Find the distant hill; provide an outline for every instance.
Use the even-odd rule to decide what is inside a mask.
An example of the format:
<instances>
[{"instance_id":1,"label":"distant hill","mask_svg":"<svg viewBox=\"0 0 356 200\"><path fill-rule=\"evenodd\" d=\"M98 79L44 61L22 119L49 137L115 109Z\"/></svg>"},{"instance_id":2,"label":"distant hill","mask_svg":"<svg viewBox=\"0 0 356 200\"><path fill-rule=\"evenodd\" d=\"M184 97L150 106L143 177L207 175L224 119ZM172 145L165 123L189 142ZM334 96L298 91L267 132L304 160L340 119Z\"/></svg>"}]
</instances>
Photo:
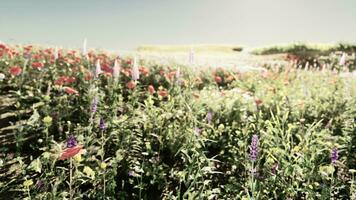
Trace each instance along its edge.
<instances>
[{"instance_id":1,"label":"distant hill","mask_svg":"<svg viewBox=\"0 0 356 200\"><path fill-rule=\"evenodd\" d=\"M232 52L236 51L238 52L243 50L243 47L238 45L232 45L206 44L202 44L200 45L146 45L140 46L136 49L137 51L156 52L190 52L188 51L192 50L195 52Z\"/></svg>"}]
</instances>

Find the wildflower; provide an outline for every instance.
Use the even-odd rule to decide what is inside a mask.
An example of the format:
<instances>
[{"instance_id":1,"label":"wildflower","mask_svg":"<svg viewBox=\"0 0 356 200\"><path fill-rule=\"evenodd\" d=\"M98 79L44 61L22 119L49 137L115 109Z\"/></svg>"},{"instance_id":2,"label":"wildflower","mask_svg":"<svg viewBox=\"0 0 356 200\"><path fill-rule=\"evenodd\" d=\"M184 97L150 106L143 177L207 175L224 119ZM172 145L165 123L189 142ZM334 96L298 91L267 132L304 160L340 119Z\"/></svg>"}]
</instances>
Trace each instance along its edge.
<instances>
[{"instance_id":1,"label":"wildflower","mask_svg":"<svg viewBox=\"0 0 356 200\"><path fill-rule=\"evenodd\" d=\"M131 169L128 173L128 176L133 177L137 176L136 175L136 173L132 170Z\"/></svg>"},{"instance_id":2,"label":"wildflower","mask_svg":"<svg viewBox=\"0 0 356 200\"><path fill-rule=\"evenodd\" d=\"M73 157L75 161L79 163L83 160L81 154L78 154Z\"/></svg>"},{"instance_id":3,"label":"wildflower","mask_svg":"<svg viewBox=\"0 0 356 200\"><path fill-rule=\"evenodd\" d=\"M100 60L98 59L96 64L95 75L96 79L102 72L100 62Z\"/></svg>"},{"instance_id":4,"label":"wildflower","mask_svg":"<svg viewBox=\"0 0 356 200\"><path fill-rule=\"evenodd\" d=\"M121 66L120 67L121 63L122 62L118 63L119 62L115 59L114 63L113 72L113 76L116 82L118 79L120 74Z\"/></svg>"},{"instance_id":5,"label":"wildflower","mask_svg":"<svg viewBox=\"0 0 356 200\"><path fill-rule=\"evenodd\" d=\"M212 120L213 114L211 111L209 111L206 116L206 120L208 124L210 124Z\"/></svg>"},{"instance_id":6,"label":"wildflower","mask_svg":"<svg viewBox=\"0 0 356 200\"><path fill-rule=\"evenodd\" d=\"M44 182L42 180L38 180L36 183L36 188L38 189L42 189L44 186Z\"/></svg>"},{"instance_id":7,"label":"wildflower","mask_svg":"<svg viewBox=\"0 0 356 200\"><path fill-rule=\"evenodd\" d=\"M11 67L9 71L12 75L17 76L21 74L22 70L21 68L17 66L12 66L14 67Z\"/></svg>"},{"instance_id":8,"label":"wildflower","mask_svg":"<svg viewBox=\"0 0 356 200\"><path fill-rule=\"evenodd\" d=\"M83 146L76 146L74 147L65 149L62 153L60 157L59 156L59 160L65 160L69 158L71 158L80 153L84 153Z\"/></svg>"},{"instance_id":9,"label":"wildflower","mask_svg":"<svg viewBox=\"0 0 356 200\"><path fill-rule=\"evenodd\" d=\"M337 161L339 157L337 148L334 148L331 152L331 162L332 164L336 164L336 160Z\"/></svg>"},{"instance_id":10,"label":"wildflower","mask_svg":"<svg viewBox=\"0 0 356 200\"><path fill-rule=\"evenodd\" d=\"M0 73L0 80L1 82L4 78L5 80L5 75L2 73Z\"/></svg>"},{"instance_id":11,"label":"wildflower","mask_svg":"<svg viewBox=\"0 0 356 200\"><path fill-rule=\"evenodd\" d=\"M194 52L192 48L191 48L189 53L188 56L188 60L190 64L193 64L194 62Z\"/></svg>"},{"instance_id":12,"label":"wildflower","mask_svg":"<svg viewBox=\"0 0 356 200\"><path fill-rule=\"evenodd\" d=\"M54 56L53 54L54 60L57 60L59 58L59 54L57 46L54 51Z\"/></svg>"},{"instance_id":13,"label":"wildflower","mask_svg":"<svg viewBox=\"0 0 356 200\"><path fill-rule=\"evenodd\" d=\"M101 170L102 169L106 169L107 165L105 162L102 162L100 165Z\"/></svg>"},{"instance_id":14,"label":"wildflower","mask_svg":"<svg viewBox=\"0 0 356 200\"><path fill-rule=\"evenodd\" d=\"M83 42L82 53L83 56L87 56L87 48L86 50L87 46L87 39L85 38Z\"/></svg>"},{"instance_id":15,"label":"wildflower","mask_svg":"<svg viewBox=\"0 0 356 200\"><path fill-rule=\"evenodd\" d=\"M91 177L93 180L95 177L95 173L90 167L86 166L85 166L83 170L83 171L86 175Z\"/></svg>"},{"instance_id":16,"label":"wildflower","mask_svg":"<svg viewBox=\"0 0 356 200\"><path fill-rule=\"evenodd\" d=\"M257 106L259 106L264 102L260 99L256 99L255 102Z\"/></svg>"},{"instance_id":17,"label":"wildflower","mask_svg":"<svg viewBox=\"0 0 356 200\"><path fill-rule=\"evenodd\" d=\"M75 137L73 135L71 136L67 139L67 148L72 148L76 146L77 145L77 141Z\"/></svg>"},{"instance_id":18,"label":"wildflower","mask_svg":"<svg viewBox=\"0 0 356 200\"><path fill-rule=\"evenodd\" d=\"M167 97L168 95L168 94L167 90L163 89L164 90L159 90L158 93L159 96L163 97Z\"/></svg>"},{"instance_id":19,"label":"wildflower","mask_svg":"<svg viewBox=\"0 0 356 200\"><path fill-rule=\"evenodd\" d=\"M149 85L148 88L149 93L152 95L156 92L154 86L153 85Z\"/></svg>"},{"instance_id":20,"label":"wildflower","mask_svg":"<svg viewBox=\"0 0 356 200\"><path fill-rule=\"evenodd\" d=\"M98 99L96 96L93 100L91 107L91 111L94 115L95 114L97 110Z\"/></svg>"},{"instance_id":21,"label":"wildflower","mask_svg":"<svg viewBox=\"0 0 356 200\"><path fill-rule=\"evenodd\" d=\"M33 68L40 70L44 67L44 64L40 62L33 62L32 65Z\"/></svg>"},{"instance_id":22,"label":"wildflower","mask_svg":"<svg viewBox=\"0 0 356 200\"><path fill-rule=\"evenodd\" d=\"M199 136L200 135L202 130L200 128L196 127L195 127L194 131L197 136Z\"/></svg>"},{"instance_id":23,"label":"wildflower","mask_svg":"<svg viewBox=\"0 0 356 200\"><path fill-rule=\"evenodd\" d=\"M105 128L105 123L103 119L104 118L100 118L99 128L100 130L104 130Z\"/></svg>"},{"instance_id":24,"label":"wildflower","mask_svg":"<svg viewBox=\"0 0 356 200\"><path fill-rule=\"evenodd\" d=\"M254 161L252 162L256 161L258 152L258 148L259 140L258 135L254 134L252 137L250 148L250 157L251 161Z\"/></svg>"},{"instance_id":25,"label":"wildflower","mask_svg":"<svg viewBox=\"0 0 356 200\"><path fill-rule=\"evenodd\" d=\"M32 185L33 185L33 181L30 179L29 180L25 180L23 183L23 186L28 188L29 187Z\"/></svg>"},{"instance_id":26,"label":"wildflower","mask_svg":"<svg viewBox=\"0 0 356 200\"><path fill-rule=\"evenodd\" d=\"M135 81L139 79L139 70L137 64L138 66L137 61L137 60L138 59L134 58L134 62L132 68L132 75L131 73L132 77L132 81L133 80Z\"/></svg>"},{"instance_id":27,"label":"wildflower","mask_svg":"<svg viewBox=\"0 0 356 200\"><path fill-rule=\"evenodd\" d=\"M68 94L78 94L78 91L70 87L64 87L65 92Z\"/></svg>"},{"instance_id":28,"label":"wildflower","mask_svg":"<svg viewBox=\"0 0 356 200\"><path fill-rule=\"evenodd\" d=\"M215 78L214 78L216 83L220 84L222 82L222 78L219 76L215 76Z\"/></svg>"},{"instance_id":29,"label":"wildflower","mask_svg":"<svg viewBox=\"0 0 356 200\"><path fill-rule=\"evenodd\" d=\"M48 116L47 116L45 117L44 117L42 121L43 121L46 126L50 126L52 123L52 117Z\"/></svg>"},{"instance_id":30,"label":"wildflower","mask_svg":"<svg viewBox=\"0 0 356 200\"><path fill-rule=\"evenodd\" d=\"M343 65L341 66L345 65L346 61L346 53L343 52L343 53L339 61L339 65Z\"/></svg>"},{"instance_id":31,"label":"wildflower","mask_svg":"<svg viewBox=\"0 0 356 200\"><path fill-rule=\"evenodd\" d=\"M136 87L136 83L134 81L130 81L126 84L129 89L134 89Z\"/></svg>"}]
</instances>

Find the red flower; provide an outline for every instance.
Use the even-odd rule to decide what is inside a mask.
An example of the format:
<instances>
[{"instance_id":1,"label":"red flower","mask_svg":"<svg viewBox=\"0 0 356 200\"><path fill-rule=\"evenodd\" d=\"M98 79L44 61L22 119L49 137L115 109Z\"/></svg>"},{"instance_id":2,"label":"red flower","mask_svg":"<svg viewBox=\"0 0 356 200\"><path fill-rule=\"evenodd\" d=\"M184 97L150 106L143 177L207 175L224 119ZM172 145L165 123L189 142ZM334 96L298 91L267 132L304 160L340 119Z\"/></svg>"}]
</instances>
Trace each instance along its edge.
<instances>
[{"instance_id":1,"label":"red flower","mask_svg":"<svg viewBox=\"0 0 356 200\"><path fill-rule=\"evenodd\" d=\"M152 95L156 92L154 86L150 85L149 84L148 89L149 93Z\"/></svg>"},{"instance_id":2,"label":"red flower","mask_svg":"<svg viewBox=\"0 0 356 200\"><path fill-rule=\"evenodd\" d=\"M71 95L72 94L78 94L78 91L70 87L64 87L66 93Z\"/></svg>"},{"instance_id":3,"label":"red flower","mask_svg":"<svg viewBox=\"0 0 356 200\"><path fill-rule=\"evenodd\" d=\"M32 65L33 68L41 70L39 69L42 69L44 66L44 64L40 62L33 62Z\"/></svg>"},{"instance_id":4,"label":"red flower","mask_svg":"<svg viewBox=\"0 0 356 200\"><path fill-rule=\"evenodd\" d=\"M132 81L130 81L126 84L129 89L134 89L136 87L136 83L135 82L131 80Z\"/></svg>"},{"instance_id":5,"label":"red flower","mask_svg":"<svg viewBox=\"0 0 356 200\"><path fill-rule=\"evenodd\" d=\"M17 76L21 74L22 70L21 68L17 66L12 66L14 67L11 67L9 71L12 75Z\"/></svg>"},{"instance_id":6,"label":"red flower","mask_svg":"<svg viewBox=\"0 0 356 200\"><path fill-rule=\"evenodd\" d=\"M78 154L79 153L83 152L82 151L83 146L76 146L72 148L68 148L66 149L62 152L60 158L59 156L59 160L65 160L69 158L71 158Z\"/></svg>"},{"instance_id":7,"label":"red flower","mask_svg":"<svg viewBox=\"0 0 356 200\"><path fill-rule=\"evenodd\" d=\"M85 73L84 79L87 81L91 80L93 78L93 74L92 73L88 71L88 72Z\"/></svg>"},{"instance_id":8,"label":"red flower","mask_svg":"<svg viewBox=\"0 0 356 200\"><path fill-rule=\"evenodd\" d=\"M167 90L159 90L158 93L159 96L163 97L167 97L168 95L168 94Z\"/></svg>"},{"instance_id":9,"label":"red flower","mask_svg":"<svg viewBox=\"0 0 356 200\"><path fill-rule=\"evenodd\" d=\"M264 102L262 100L258 99L256 99L255 102L258 107L260 105Z\"/></svg>"},{"instance_id":10,"label":"red flower","mask_svg":"<svg viewBox=\"0 0 356 200\"><path fill-rule=\"evenodd\" d=\"M222 82L222 78L219 76L215 76L215 80L217 84L218 82L218 84Z\"/></svg>"}]
</instances>

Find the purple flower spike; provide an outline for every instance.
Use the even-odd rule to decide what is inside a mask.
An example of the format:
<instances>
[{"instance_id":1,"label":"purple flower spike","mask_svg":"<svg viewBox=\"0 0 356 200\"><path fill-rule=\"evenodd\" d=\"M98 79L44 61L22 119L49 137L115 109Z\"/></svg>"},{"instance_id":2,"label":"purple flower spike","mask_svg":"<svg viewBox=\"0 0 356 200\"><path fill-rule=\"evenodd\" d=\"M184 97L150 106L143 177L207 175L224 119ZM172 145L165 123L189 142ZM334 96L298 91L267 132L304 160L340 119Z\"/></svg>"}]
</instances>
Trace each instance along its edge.
<instances>
[{"instance_id":1,"label":"purple flower spike","mask_svg":"<svg viewBox=\"0 0 356 200\"><path fill-rule=\"evenodd\" d=\"M75 137L73 135L71 136L67 139L67 148L72 148L76 146L77 145L77 141Z\"/></svg>"},{"instance_id":2,"label":"purple flower spike","mask_svg":"<svg viewBox=\"0 0 356 200\"><path fill-rule=\"evenodd\" d=\"M210 124L212 120L213 116L213 113L210 111L209 111L206 116L206 120L208 124Z\"/></svg>"},{"instance_id":3,"label":"purple flower spike","mask_svg":"<svg viewBox=\"0 0 356 200\"><path fill-rule=\"evenodd\" d=\"M103 119L104 118L100 118L100 122L99 127L100 130L104 130L105 128L105 123Z\"/></svg>"},{"instance_id":4,"label":"purple flower spike","mask_svg":"<svg viewBox=\"0 0 356 200\"><path fill-rule=\"evenodd\" d=\"M252 137L250 148L250 157L251 161L255 162L257 158L258 151L258 147L259 141L258 135L254 134Z\"/></svg>"},{"instance_id":5,"label":"purple flower spike","mask_svg":"<svg viewBox=\"0 0 356 200\"><path fill-rule=\"evenodd\" d=\"M331 162L332 164L336 164L336 162L338 159L339 158L338 151L336 148L334 148L331 153Z\"/></svg>"},{"instance_id":6,"label":"purple flower spike","mask_svg":"<svg viewBox=\"0 0 356 200\"><path fill-rule=\"evenodd\" d=\"M98 99L96 96L93 100L91 108L91 112L94 114L95 114L97 110Z\"/></svg>"}]
</instances>

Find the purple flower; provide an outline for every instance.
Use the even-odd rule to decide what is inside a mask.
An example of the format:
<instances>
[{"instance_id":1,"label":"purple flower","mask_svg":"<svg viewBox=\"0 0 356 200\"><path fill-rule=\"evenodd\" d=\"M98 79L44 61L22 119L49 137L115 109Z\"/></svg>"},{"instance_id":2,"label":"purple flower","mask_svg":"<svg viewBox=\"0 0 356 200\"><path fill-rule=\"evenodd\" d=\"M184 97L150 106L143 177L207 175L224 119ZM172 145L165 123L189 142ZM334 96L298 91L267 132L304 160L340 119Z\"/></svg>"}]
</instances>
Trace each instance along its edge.
<instances>
[{"instance_id":1,"label":"purple flower","mask_svg":"<svg viewBox=\"0 0 356 200\"><path fill-rule=\"evenodd\" d=\"M130 177L133 177L137 174L132 170L131 169L128 173L129 178Z\"/></svg>"},{"instance_id":2,"label":"purple flower","mask_svg":"<svg viewBox=\"0 0 356 200\"><path fill-rule=\"evenodd\" d=\"M97 110L98 99L96 96L93 100L91 107L91 111L94 115L95 114Z\"/></svg>"},{"instance_id":3,"label":"purple flower","mask_svg":"<svg viewBox=\"0 0 356 200\"><path fill-rule=\"evenodd\" d=\"M40 190L41 189L44 187L44 182L42 180L38 180L36 183L36 188Z\"/></svg>"},{"instance_id":4,"label":"purple flower","mask_svg":"<svg viewBox=\"0 0 356 200\"><path fill-rule=\"evenodd\" d=\"M339 157L337 148L334 148L331 152L331 162L332 164L336 164L336 160L337 161Z\"/></svg>"},{"instance_id":5,"label":"purple flower","mask_svg":"<svg viewBox=\"0 0 356 200\"><path fill-rule=\"evenodd\" d=\"M75 137L72 135L67 139L67 148L72 148L76 146L77 145L77 141Z\"/></svg>"},{"instance_id":6,"label":"purple flower","mask_svg":"<svg viewBox=\"0 0 356 200\"><path fill-rule=\"evenodd\" d=\"M252 162L256 161L258 152L258 148L259 140L258 135L254 134L252 137L250 148L250 157L251 161L254 161Z\"/></svg>"},{"instance_id":7,"label":"purple flower","mask_svg":"<svg viewBox=\"0 0 356 200\"><path fill-rule=\"evenodd\" d=\"M200 128L196 127L195 128L195 133L198 137L200 135L202 130Z\"/></svg>"},{"instance_id":8,"label":"purple flower","mask_svg":"<svg viewBox=\"0 0 356 200\"><path fill-rule=\"evenodd\" d=\"M100 130L104 130L105 128L105 123L103 119L104 118L100 118L99 128Z\"/></svg>"},{"instance_id":9,"label":"purple flower","mask_svg":"<svg viewBox=\"0 0 356 200\"><path fill-rule=\"evenodd\" d=\"M210 124L212 120L213 114L211 111L209 111L206 116L206 120L208 124Z\"/></svg>"}]
</instances>

